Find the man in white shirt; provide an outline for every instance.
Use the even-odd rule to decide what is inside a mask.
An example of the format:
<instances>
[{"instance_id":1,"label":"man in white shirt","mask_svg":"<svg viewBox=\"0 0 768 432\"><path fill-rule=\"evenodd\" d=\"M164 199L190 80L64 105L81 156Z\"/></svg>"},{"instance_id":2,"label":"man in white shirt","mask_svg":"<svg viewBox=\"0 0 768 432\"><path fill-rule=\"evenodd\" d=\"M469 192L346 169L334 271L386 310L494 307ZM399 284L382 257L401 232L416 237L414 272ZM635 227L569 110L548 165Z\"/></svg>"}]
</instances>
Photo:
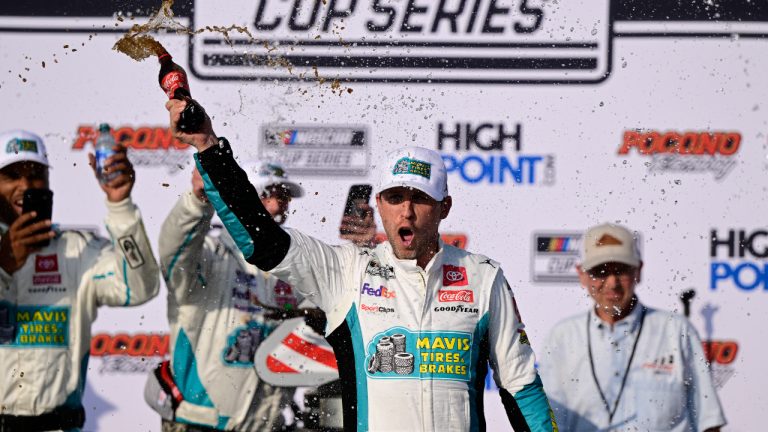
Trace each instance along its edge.
<instances>
[{"instance_id":1,"label":"man in white shirt","mask_svg":"<svg viewBox=\"0 0 768 432\"><path fill-rule=\"evenodd\" d=\"M553 328L547 341L540 369L560 428L564 431L696 431L717 432L726 422L712 382L699 337L689 322L681 315L651 308L641 304L634 290L641 279L642 262L634 235L621 225L603 224L589 229L584 236L584 251L582 263L577 268L581 283L596 303L591 310L562 321Z\"/></svg>"}]
</instances>

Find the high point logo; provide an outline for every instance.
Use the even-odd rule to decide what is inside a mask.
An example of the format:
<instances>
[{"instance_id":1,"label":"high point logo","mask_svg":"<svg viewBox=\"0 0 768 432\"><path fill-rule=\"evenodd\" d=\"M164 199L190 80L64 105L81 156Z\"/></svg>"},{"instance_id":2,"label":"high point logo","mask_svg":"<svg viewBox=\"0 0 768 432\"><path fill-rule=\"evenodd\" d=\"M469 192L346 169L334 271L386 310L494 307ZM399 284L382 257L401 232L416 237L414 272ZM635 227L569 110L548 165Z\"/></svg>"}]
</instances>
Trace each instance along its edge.
<instances>
[{"instance_id":1,"label":"high point logo","mask_svg":"<svg viewBox=\"0 0 768 432\"><path fill-rule=\"evenodd\" d=\"M555 181L555 156L547 154L530 154L522 153L522 125L518 123L512 126L502 123L460 123L450 124L440 122L437 128L437 149L441 152L448 174L458 175L464 182L471 184L526 185L553 185ZM510 155L509 150L516 153Z\"/></svg>"},{"instance_id":2,"label":"high point logo","mask_svg":"<svg viewBox=\"0 0 768 432\"><path fill-rule=\"evenodd\" d=\"M176 173L185 168L190 159L188 151L189 146L175 139L168 127L138 126L121 125L113 128L112 133L116 142L125 146L128 150L129 157L134 166L155 167L165 167L170 175ZM78 129L77 137L72 146L72 150L84 150L88 146L94 146L99 134L98 130L95 126L87 125L81 125Z\"/></svg>"},{"instance_id":3,"label":"high point logo","mask_svg":"<svg viewBox=\"0 0 768 432\"><path fill-rule=\"evenodd\" d=\"M649 172L666 172L689 173L708 172L712 174L716 180L721 180L738 164L735 155L741 144L741 134L734 132L686 132L668 131L664 132L654 131L625 131L622 144L618 151L618 155L629 155L634 148L638 154L651 158L647 164Z\"/></svg>"},{"instance_id":4,"label":"high point logo","mask_svg":"<svg viewBox=\"0 0 768 432\"><path fill-rule=\"evenodd\" d=\"M544 2L536 0L322 0L259 0L235 2L224 8L215 0L196 0L194 6L193 27L219 26L223 23L242 25L252 34L252 39L233 32L225 36L207 32L192 36L191 70L200 78L221 79L314 79L319 69L323 76L346 81L397 82L520 83L598 82L607 76L610 65L610 13L608 0L593 0L587 8L577 2Z\"/></svg>"},{"instance_id":5,"label":"high point logo","mask_svg":"<svg viewBox=\"0 0 768 432\"><path fill-rule=\"evenodd\" d=\"M768 231L762 229L750 231L743 229L730 229L724 232L713 228L710 233L710 255L712 261L710 265L710 290L716 290L725 289L725 286L733 285L741 290L749 292L759 288L764 292L768 292L768 250Z\"/></svg>"}]
</instances>

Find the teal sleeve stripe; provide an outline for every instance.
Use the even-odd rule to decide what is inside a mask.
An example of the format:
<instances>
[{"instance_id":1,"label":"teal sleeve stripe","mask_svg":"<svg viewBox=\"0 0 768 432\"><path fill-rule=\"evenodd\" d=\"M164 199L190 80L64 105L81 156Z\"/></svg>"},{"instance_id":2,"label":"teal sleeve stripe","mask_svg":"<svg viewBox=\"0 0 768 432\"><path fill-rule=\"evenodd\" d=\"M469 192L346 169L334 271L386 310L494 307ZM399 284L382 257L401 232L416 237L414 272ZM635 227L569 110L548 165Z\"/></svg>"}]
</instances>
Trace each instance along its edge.
<instances>
[{"instance_id":1,"label":"teal sleeve stripe","mask_svg":"<svg viewBox=\"0 0 768 432\"><path fill-rule=\"evenodd\" d=\"M164 277L166 284L170 281L173 269L181 254L187 246L191 240L195 232L199 227L200 224L198 223L190 230L183 241L181 245L176 252L171 260L166 273Z\"/></svg>"},{"instance_id":2,"label":"teal sleeve stripe","mask_svg":"<svg viewBox=\"0 0 768 432\"><path fill-rule=\"evenodd\" d=\"M185 401L198 405L209 407L214 407L212 402L199 377L196 361L191 344L184 330L180 330L177 336L176 343L173 350L173 356L172 369L174 380L181 391Z\"/></svg>"},{"instance_id":3,"label":"teal sleeve stripe","mask_svg":"<svg viewBox=\"0 0 768 432\"><path fill-rule=\"evenodd\" d=\"M350 331L355 359L355 369L357 397L357 431L369 431L368 408L367 383L367 376L365 372L365 360L366 356L361 328L357 315L357 309L355 304L353 303L346 317L346 320Z\"/></svg>"},{"instance_id":4,"label":"teal sleeve stripe","mask_svg":"<svg viewBox=\"0 0 768 432\"><path fill-rule=\"evenodd\" d=\"M199 160L199 156L196 152L194 156L197 167L203 179L205 191L208 198L228 231L232 236L246 260L252 256L254 252L254 246L250 235L238 218L229 208L222 198L219 192L216 188L207 172L203 168Z\"/></svg>"},{"instance_id":5,"label":"teal sleeve stripe","mask_svg":"<svg viewBox=\"0 0 768 432\"><path fill-rule=\"evenodd\" d=\"M126 287L126 298L125 302L123 306L127 306L130 305L131 294L131 290L128 282L127 267L127 262L124 258L123 261L123 271L124 283Z\"/></svg>"},{"instance_id":6,"label":"teal sleeve stripe","mask_svg":"<svg viewBox=\"0 0 768 432\"><path fill-rule=\"evenodd\" d=\"M489 321L489 313L485 313L476 325L473 337L470 368L470 380L468 388L470 408L470 431L477 431L481 430L480 423L480 417L484 415L479 406L478 408L478 397L482 398L484 390L484 382L485 374L483 374L483 384L478 383L478 372L481 368L486 372L488 368L488 359L489 355L487 343L487 336ZM478 388L480 393L478 395Z\"/></svg>"},{"instance_id":7,"label":"teal sleeve stripe","mask_svg":"<svg viewBox=\"0 0 768 432\"><path fill-rule=\"evenodd\" d=\"M542 382L537 372L535 380L516 393L514 397L521 412L532 432L548 432L557 431L554 421L553 414L543 387Z\"/></svg>"}]
</instances>

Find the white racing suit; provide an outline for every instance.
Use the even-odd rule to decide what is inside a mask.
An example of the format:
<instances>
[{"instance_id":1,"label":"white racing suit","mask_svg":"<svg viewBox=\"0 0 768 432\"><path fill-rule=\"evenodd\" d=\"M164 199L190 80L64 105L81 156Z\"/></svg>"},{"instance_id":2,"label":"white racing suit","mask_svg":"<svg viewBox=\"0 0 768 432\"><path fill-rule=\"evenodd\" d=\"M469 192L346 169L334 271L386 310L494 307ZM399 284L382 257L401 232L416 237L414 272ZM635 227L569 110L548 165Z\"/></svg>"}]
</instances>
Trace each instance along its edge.
<instances>
[{"instance_id":1,"label":"white racing suit","mask_svg":"<svg viewBox=\"0 0 768 432\"><path fill-rule=\"evenodd\" d=\"M553 414L534 366L535 359L516 308L512 292L496 262L441 243L439 252L423 270L414 261L396 259L388 242L370 250L350 245L332 247L294 230L283 233L264 216L264 209L252 204L256 192L234 160L229 146L225 143L195 155L211 202L248 261L272 268L271 272L299 289L307 298L325 311L328 321L326 338L334 348L341 378L345 430L410 431L466 431L484 430L483 402L484 384L490 362L510 421L516 431L552 431L557 429ZM277 253L266 255L262 243L270 244Z\"/></svg>"},{"instance_id":2,"label":"white racing suit","mask_svg":"<svg viewBox=\"0 0 768 432\"><path fill-rule=\"evenodd\" d=\"M168 289L168 316L170 327L171 370L175 383L185 398L175 411L175 422L201 425L222 430L269 430L282 424L281 402L293 393L293 389L272 386L259 380L253 365L254 353L261 342L279 322L263 319L264 310L259 304L288 309L297 307L300 300L288 284L246 262L228 234L222 231L218 237L208 233L214 209L187 191L180 199L164 222L160 242L161 265Z\"/></svg>"},{"instance_id":3,"label":"white racing suit","mask_svg":"<svg viewBox=\"0 0 768 432\"><path fill-rule=\"evenodd\" d=\"M29 256L24 265L12 275L0 271L0 414L12 416L40 416L60 408L80 409L84 389L90 348L92 322L96 319L98 306L135 306L146 302L158 294L159 286L158 266L150 246L138 209L129 198L117 203L107 203L106 226L112 241L84 231L66 231L58 233L48 246Z\"/></svg>"}]
</instances>

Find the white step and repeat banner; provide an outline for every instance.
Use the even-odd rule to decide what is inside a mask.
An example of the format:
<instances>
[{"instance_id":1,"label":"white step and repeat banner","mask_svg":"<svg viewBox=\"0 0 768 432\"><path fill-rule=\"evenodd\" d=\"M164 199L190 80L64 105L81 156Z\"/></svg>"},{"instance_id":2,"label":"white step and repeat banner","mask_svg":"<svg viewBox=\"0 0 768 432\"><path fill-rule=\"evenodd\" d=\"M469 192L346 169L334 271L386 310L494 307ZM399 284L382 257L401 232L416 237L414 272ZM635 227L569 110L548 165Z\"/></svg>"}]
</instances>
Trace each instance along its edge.
<instances>
[{"instance_id":1,"label":"white step and repeat banner","mask_svg":"<svg viewBox=\"0 0 768 432\"><path fill-rule=\"evenodd\" d=\"M253 38L232 28L225 34L207 31L191 35L165 31L155 35L190 74L192 93L213 117L216 132L229 138L243 164L261 157L280 160L309 193L293 202L288 223L329 242L338 242L338 224L349 185L375 182L376 166L389 149L413 144L439 150L447 163L454 208L441 228L474 250L500 260L514 290L535 349L559 319L586 310L591 303L574 276L581 230L603 221L617 222L642 232L645 267L638 293L646 304L683 313L682 292L694 290L689 316L705 342L730 432L758 430L764 425L765 398L756 391L768 385L762 364L766 357L764 330L768 325L768 199L767 83L768 7L747 1L670 3L665 1L423 0L248 0L233 2L200 0L174 6L178 21L195 29L234 24L247 27ZM128 145L139 177L133 194L156 246L162 221L178 197L190 187L191 150L169 137L164 95L157 85L158 64L152 59L138 63L110 48L133 23L143 23L156 4L114 5L85 1L66 6L34 2L0 7L0 74L1 130L24 128L44 136L52 159L51 183L55 193L54 218L61 224L95 229L103 235L104 199L86 163L99 122L112 123L117 139ZM159 430L159 419L142 401L145 374L168 352L165 289L158 298L139 308L101 310L94 330L85 401L88 430ZM490 430L510 429L494 390L489 383L486 409Z\"/></svg>"}]
</instances>

